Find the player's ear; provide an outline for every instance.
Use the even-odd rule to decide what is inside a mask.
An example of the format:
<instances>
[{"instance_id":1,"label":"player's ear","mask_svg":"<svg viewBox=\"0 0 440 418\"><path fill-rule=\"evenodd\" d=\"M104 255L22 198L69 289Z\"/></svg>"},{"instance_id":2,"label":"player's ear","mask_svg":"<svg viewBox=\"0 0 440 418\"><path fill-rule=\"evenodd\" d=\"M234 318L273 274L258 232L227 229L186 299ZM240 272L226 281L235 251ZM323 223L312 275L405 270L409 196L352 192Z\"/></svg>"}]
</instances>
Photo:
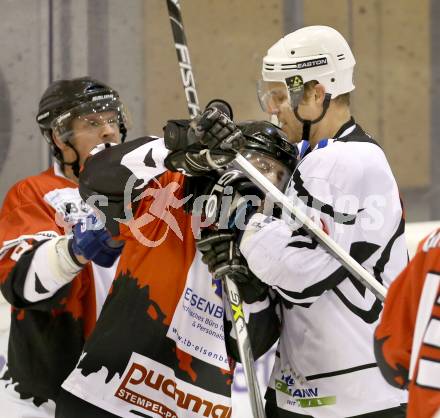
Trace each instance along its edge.
<instances>
[{"instance_id":1,"label":"player's ear","mask_svg":"<svg viewBox=\"0 0 440 418\"><path fill-rule=\"evenodd\" d=\"M52 130L51 135L52 135L52 139L56 146L61 150L65 150L67 146L61 139L59 135L57 134L55 130Z\"/></svg>"},{"instance_id":2,"label":"player's ear","mask_svg":"<svg viewBox=\"0 0 440 418\"><path fill-rule=\"evenodd\" d=\"M325 86L319 83L314 86L314 98L316 103L321 104L324 102L326 90L325 92Z\"/></svg>"}]
</instances>

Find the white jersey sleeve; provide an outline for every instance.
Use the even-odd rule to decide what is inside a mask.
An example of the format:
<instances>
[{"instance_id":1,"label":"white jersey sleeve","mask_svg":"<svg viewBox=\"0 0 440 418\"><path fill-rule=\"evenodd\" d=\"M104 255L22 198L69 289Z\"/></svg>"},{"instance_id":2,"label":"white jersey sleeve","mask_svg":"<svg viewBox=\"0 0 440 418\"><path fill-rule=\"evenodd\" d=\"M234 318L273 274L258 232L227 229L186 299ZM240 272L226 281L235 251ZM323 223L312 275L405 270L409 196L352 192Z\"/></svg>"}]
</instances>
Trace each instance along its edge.
<instances>
[{"instance_id":1,"label":"white jersey sleeve","mask_svg":"<svg viewBox=\"0 0 440 418\"><path fill-rule=\"evenodd\" d=\"M251 219L242 240L240 248L247 260L251 269L261 280L275 288L286 300L306 307L312 303L325 291L336 286L345 276L339 273L340 263L304 231L301 225L285 216L281 219L267 218L260 214L256 214ZM363 174L362 167L352 171L351 166L356 164L356 158L343 161L336 154L333 160L320 158L319 152L314 152L303 161L296 171L286 191L287 195L293 199L297 208L311 219L345 250L349 252L354 238L356 217L360 208L359 185ZM344 176L343 173L352 173Z\"/></svg>"},{"instance_id":2,"label":"white jersey sleeve","mask_svg":"<svg viewBox=\"0 0 440 418\"><path fill-rule=\"evenodd\" d=\"M69 252L68 247L68 236L60 236L46 241L36 249L34 253L24 281L23 295L26 300L31 303L50 298L62 287L69 283L74 279L84 266L75 262Z\"/></svg>"}]
</instances>

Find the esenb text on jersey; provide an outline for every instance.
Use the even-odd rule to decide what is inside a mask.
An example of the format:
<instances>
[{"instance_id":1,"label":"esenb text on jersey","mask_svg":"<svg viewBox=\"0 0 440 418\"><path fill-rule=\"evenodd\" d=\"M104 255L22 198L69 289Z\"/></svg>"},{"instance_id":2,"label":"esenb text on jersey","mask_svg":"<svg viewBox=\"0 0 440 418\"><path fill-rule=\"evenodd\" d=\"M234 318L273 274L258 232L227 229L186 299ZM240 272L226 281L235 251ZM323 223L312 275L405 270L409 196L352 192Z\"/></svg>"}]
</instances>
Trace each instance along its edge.
<instances>
[{"instance_id":1,"label":"esenb text on jersey","mask_svg":"<svg viewBox=\"0 0 440 418\"><path fill-rule=\"evenodd\" d=\"M184 299L189 302L191 306L201 311L217 318L222 318L224 310L222 306L218 305L206 300L205 298L201 297L194 293L192 289L188 287L185 292ZM198 320L203 320L202 316L201 318Z\"/></svg>"}]
</instances>

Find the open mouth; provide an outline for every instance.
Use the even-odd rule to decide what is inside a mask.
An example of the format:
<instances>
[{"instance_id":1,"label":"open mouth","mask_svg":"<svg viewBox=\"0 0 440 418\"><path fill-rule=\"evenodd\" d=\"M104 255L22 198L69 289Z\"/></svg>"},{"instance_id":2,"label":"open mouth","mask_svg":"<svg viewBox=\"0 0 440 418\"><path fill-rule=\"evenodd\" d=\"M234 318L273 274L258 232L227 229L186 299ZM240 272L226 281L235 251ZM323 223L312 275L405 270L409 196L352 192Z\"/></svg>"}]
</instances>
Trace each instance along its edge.
<instances>
[{"instance_id":1,"label":"open mouth","mask_svg":"<svg viewBox=\"0 0 440 418\"><path fill-rule=\"evenodd\" d=\"M276 115L271 115L270 122L271 120L271 124L272 123L280 128L283 128L281 127L285 124L281 121L280 121Z\"/></svg>"},{"instance_id":2,"label":"open mouth","mask_svg":"<svg viewBox=\"0 0 440 418\"><path fill-rule=\"evenodd\" d=\"M287 126L285 122L283 121L279 121L278 123L278 127L284 131L286 130L282 129L286 126Z\"/></svg>"}]
</instances>

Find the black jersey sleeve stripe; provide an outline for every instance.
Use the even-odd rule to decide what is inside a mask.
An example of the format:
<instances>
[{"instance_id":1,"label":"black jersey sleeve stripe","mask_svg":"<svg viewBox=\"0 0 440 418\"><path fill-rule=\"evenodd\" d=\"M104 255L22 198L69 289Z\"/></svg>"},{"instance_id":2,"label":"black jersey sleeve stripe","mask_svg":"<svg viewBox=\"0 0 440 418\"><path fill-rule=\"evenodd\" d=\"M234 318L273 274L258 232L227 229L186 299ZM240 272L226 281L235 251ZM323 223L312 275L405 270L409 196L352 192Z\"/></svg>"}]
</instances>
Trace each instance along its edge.
<instances>
[{"instance_id":1,"label":"black jersey sleeve stripe","mask_svg":"<svg viewBox=\"0 0 440 418\"><path fill-rule=\"evenodd\" d=\"M299 301L292 298L286 291L282 289L277 286L275 286L273 287L282 298L282 302L284 306L288 309L292 309L293 306L298 306L306 308L309 308L312 304L312 303L316 298L317 297L313 297L313 301L307 302L303 300Z\"/></svg>"},{"instance_id":2,"label":"black jersey sleeve stripe","mask_svg":"<svg viewBox=\"0 0 440 418\"><path fill-rule=\"evenodd\" d=\"M373 323L378 319L383 307L382 303L377 297L375 301L369 311L360 308L355 305L337 288L335 288L334 291L336 294L348 309L363 320L365 322L369 324Z\"/></svg>"},{"instance_id":3,"label":"black jersey sleeve stripe","mask_svg":"<svg viewBox=\"0 0 440 418\"><path fill-rule=\"evenodd\" d=\"M350 276L347 270L342 266L341 266L324 279L312 285L300 292L290 291L283 288L279 288L282 292L288 296L290 301L296 300L300 303L301 299L305 299L320 296L323 292L334 288L346 278ZM362 241L353 243L350 250L350 256L354 258L357 262L361 264L367 260L379 247L378 245Z\"/></svg>"},{"instance_id":4,"label":"black jersey sleeve stripe","mask_svg":"<svg viewBox=\"0 0 440 418\"><path fill-rule=\"evenodd\" d=\"M315 249L317 247L318 243L314 238L309 236L305 230L302 227L292 232L292 238L299 237L299 236L304 237L305 237L306 241L301 241L297 240L292 242L287 245L288 247L303 248Z\"/></svg>"},{"instance_id":5,"label":"black jersey sleeve stripe","mask_svg":"<svg viewBox=\"0 0 440 418\"><path fill-rule=\"evenodd\" d=\"M43 285L36 272L35 274L35 289L36 293L42 294L46 293L50 293L49 292Z\"/></svg>"},{"instance_id":6,"label":"black jersey sleeve stripe","mask_svg":"<svg viewBox=\"0 0 440 418\"><path fill-rule=\"evenodd\" d=\"M287 245L288 247L301 248L315 249L317 247L318 243L317 241L312 239L311 242L299 241L295 241Z\"/></svg>"},{"instance_id":7,"label":"black jersey sleeve stripe","mask_svg":"<svg viewBox=\"0 0 440 418\"><path fill-rule=\"evenodd\" d=\"M335 211L333 207L329 204L322 202L321 200L314 196L305 188L303 179L301 177L301 173L299 168L297 168L294 173L291 180L293 184L299 198L303 201L305 205L311 208L317 209L321 212L333 218L335 223L339 223L345 225L354 225L356 220L357 213L362 211L364 209L359 209L358 212L355 214L344 213Z\"/></svg>"},{"instance_id":8,"label":"black jersey sleeve stripe","mask_svg":"<svg viewBox=\"0 0 440 418\"><path fill-rule=\"evenodd\" d=\"M377 363L368 363L370 364L366 364L354 367L336 371L318 374L313 375L305 377L307 381L331 377L353 373L359 371L377 367Z\"/></svg>"},{"instance_id":9,"label":"black jersey sleeve stripe","mask_svg":"<svg viewBox=\"0 0 440 418\"><path fill-rule=\"evenodd\" d=\"M374 276L380 283L384 283L381 276L384 271L386 266L390 259L391 251L393 247L395 242L400 236L404 234L405 226L405 221L402 215L402 217L399 224L395 232L386 245L375 265L373 268Z\"/></svg>"},{"instance_id":10,"label":"black jersey sleeve stripe","mask_svg":"<svg viewBox=\"0 0 440 418\"><path fill-rule=\"evenodd\" d=\"M146 167L157 168L157 165L153 158L152 154L153 150L151 148L146 155L144 159L144 164Z\"/></svg>"}]
</instances>

